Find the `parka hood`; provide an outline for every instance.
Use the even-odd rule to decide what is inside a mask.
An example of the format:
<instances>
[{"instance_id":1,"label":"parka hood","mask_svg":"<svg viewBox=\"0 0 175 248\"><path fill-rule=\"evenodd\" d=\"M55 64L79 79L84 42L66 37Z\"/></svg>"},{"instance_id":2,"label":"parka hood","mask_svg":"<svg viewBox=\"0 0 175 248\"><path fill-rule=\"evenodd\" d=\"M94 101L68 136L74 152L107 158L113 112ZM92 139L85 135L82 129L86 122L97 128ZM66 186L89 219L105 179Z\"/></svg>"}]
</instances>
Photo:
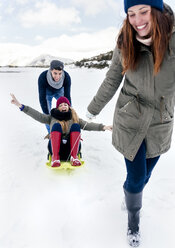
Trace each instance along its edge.
<instances>
[{"instance_id":1,"label":"parka hood","mask_svg":"<svg viewBox=\"0 0 175 248\"><path fill-rule=\"evenodd\" d=\"M165 13L169 14L171 18L173 23L174 23L172 32L175 32L175 14L172 9L168 4L164 3L164 9Z\"/></svg>"}]
</instances>

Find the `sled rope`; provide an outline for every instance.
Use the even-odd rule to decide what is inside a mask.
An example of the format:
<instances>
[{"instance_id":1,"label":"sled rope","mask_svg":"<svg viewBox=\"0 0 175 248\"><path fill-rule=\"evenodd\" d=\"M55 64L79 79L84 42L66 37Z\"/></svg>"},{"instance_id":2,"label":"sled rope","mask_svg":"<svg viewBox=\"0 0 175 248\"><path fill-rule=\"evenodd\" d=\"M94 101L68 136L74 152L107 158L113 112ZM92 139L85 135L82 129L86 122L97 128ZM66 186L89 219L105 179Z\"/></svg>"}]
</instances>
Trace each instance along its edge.
<instances>
[{"instance_id":1,"label":"sled rope","mask_svg":"<svg viewBox=\"0 0 175 248\"><path fill-rule=\"evenodd\" d=\"M80 133L77 138L72 148L66 161L67 163L70 159L72 151L74 148L77 142L81 135L81 133ZM88 123L87 121L82 129L83 131L84 129Z\"/></svg>"}]
</instances>

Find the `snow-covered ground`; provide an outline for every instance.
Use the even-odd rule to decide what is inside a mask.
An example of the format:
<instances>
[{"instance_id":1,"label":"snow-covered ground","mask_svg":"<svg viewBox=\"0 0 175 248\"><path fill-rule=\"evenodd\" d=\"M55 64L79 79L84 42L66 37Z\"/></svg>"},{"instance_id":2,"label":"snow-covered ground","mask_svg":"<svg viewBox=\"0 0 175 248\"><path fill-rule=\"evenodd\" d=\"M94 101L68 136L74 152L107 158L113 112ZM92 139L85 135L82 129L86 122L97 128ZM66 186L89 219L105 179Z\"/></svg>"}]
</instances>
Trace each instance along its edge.
<instances>
[{"instance_id":1,"label":"snow-covered ground","mask_svg":"<svg viewBox=\"0 0 175 248\"><path fill-rule=\"evenodd\" d=\"M83 144L82 143L83 157L86 162L84 167L78 168L70 173L64 172L56 172L48 169L45 165L47 154L47 141L43 139L46 134L45 126L35 121L18 110L14 105L10 104L10 92L14 93L21 102L40 110L37 88L37 78L42 69L8 69L9 73L5 73L6 68L0 68L0 82L1 86L0 97L1 132L0 155L0 248L105 248L128 247L126 240L127 216L125 212L121 211L121 204L123 197L122 185L125 178L125 167L123 157L111 146L111 135L110 131L102 132L82 132ZM175 212L175 166L174 161L175 137L173 137L172 146L169 152L162 156L154 172L151 180L144 192L143 208L141 220L142 248L174 248ZM72 95L73 105L80 117L85 118L86 108L105 76L106 70L66 68L72 78ZM111 124L117 94L100 114L95 121Z\"/></svg>"}]
</instances>

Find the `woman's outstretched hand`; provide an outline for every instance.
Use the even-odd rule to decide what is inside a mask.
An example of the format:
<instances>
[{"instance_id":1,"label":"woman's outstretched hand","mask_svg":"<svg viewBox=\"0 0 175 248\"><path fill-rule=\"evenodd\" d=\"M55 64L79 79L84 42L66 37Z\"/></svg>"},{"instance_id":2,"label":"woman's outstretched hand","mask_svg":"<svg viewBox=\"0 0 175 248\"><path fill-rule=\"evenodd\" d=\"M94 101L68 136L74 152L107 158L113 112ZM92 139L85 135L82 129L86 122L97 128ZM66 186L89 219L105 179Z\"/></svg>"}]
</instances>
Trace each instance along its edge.
<instances>
[{"instance_id":1,"label":"woman's outstretched hand","mask_svg":"<svg viewBox=\"0 0 175 248\"><path fill-rule=\"evenodd\" d=\"M104 126L103 128L104 132L106 130L112 131L112 125L108 126Z\"/></svg>"},{"instance_id":2,"label":"woman's outstretched hand","mask_svg":"<svg viewBox=\"0 0 175 248\"><path fill-rule=\"evenodd\" d=\"M22 107L22 104L16 99L15 95L11 93L10 96L11 94L12 100L11 98L11 103L15 105L20 108Z\"/></svg>"}]
</instances>

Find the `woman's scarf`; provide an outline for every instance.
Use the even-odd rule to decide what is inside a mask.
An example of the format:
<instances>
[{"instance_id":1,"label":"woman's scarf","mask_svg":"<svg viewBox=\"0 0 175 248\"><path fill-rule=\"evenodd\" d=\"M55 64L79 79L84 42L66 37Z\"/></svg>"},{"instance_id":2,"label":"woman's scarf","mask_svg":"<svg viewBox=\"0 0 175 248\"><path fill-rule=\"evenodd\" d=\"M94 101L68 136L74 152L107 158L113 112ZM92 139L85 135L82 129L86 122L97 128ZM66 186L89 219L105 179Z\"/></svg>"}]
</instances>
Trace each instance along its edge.
<instances>
[{"instance_id":1,"label":"woman's scarf","mask_svg":"<svg viewBox=\"0 0 175 248\"><path fill-rule=\"evenodd\" d=\"M68 112L61 112L56 108L54 108L52 109L50 115L51 113L51 116L60 121L67 121L72 119L72 113L70 109L69 110Z\"/></svg>"},{"instance_id":2,"label":"woman's scarf","mask_svg":"<svg viewBox=\"0 0 175 248\"><path fill-rule=\"evenodd\" d=\"M137 34L136 37L136 39L143 44L147 46L150 46L152 43L152 37L151 37L144 39L140 38Z\"/></svg>"},{"instance_id":3,"label":"woman's scarf","mask_svg":"<svg viewBox=\"0 0 175 248\"><path fill-rule=\"evenodd\" d=\"M50 68L47 72L47 80L49 85L56 89L60 89L63 85L65 77L65 75L64 71L62 71L62 75L59 81L58 82L54 81L52 77L51 71Z\"/></svg>"}]
</instances>

